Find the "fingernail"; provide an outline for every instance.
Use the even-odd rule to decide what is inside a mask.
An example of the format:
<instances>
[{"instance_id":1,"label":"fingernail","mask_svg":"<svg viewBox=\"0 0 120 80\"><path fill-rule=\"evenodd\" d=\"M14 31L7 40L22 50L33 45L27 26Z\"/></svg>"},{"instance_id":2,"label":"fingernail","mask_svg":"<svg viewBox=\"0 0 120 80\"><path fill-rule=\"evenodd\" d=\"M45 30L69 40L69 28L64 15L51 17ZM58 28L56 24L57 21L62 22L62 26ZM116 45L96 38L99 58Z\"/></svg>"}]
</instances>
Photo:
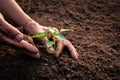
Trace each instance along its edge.
<instances>
[{"instance_id":1,"label":"fingernail","mask_svg":"<svg viewBox=\"0 0 120 80\"><path fill-rule=\"evenodd\" d=\"M74 59L77 60L78 60L79 55L78 55L77 51L74 56Z\"/></svg>"},{"instance_id":2,"label":"fingernail","mask_svg":"<svg viewBox=\"0 0 120 80\"><path fill-rule=\"evenodd\" d=\"M36 54L32 56L38 59L40 58L40 54L39 53L36 53Z\"/></svg>"},{"instance_id":3,"label":"fingernail","mask_svg":"<svg viewBox=\"0 0 120 80\"><path fill-rule=\"evenodd\" d=\"M59 57L61 52L57 51L56 53L56 57Z\"/></svg>"},{"instance_id":4,"label":"fingernail","mask_svg":"<svg viewBox=\"0 0 120 80\"><path fill-rule=\"evenodd\" d=\"M58 53L57 55L56 53L56 57L59 57Z\"/></svg>"},{"instance_id":5,"label":"fingernail","mask_svg":"<svg viewBox=\"0 0 120 80\"><path fill-rule=\"evenodd\" d=\"M52 47L48 48L52 51L54 51L54 48Z\"/></svg>"}]
</instances>

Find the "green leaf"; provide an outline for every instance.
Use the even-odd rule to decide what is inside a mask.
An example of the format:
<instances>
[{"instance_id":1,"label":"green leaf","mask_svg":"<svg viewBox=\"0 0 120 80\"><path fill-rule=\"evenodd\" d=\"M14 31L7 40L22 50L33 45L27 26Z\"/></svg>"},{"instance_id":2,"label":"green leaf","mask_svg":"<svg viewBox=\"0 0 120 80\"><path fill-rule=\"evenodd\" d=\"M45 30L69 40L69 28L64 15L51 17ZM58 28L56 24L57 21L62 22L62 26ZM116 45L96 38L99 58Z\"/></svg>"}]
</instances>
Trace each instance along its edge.
<instances>
[{"instance_id":1,"label":"green leaf","mask_svg":"<svg viewBox=\"0 0 120 80\"><path fill-rule=\"evenodd\" d=\"M59 38L63 39L64 41L66 39L64 35L62 33L58 33L56 36Z\"/></svg>"},{"instance_id":2,"label":"green leaf","mask_svg":"<svg viewBox=\"0 0 120 80\"><path fill-rule=\"evenodd\" d=\"M55 34L56 32L56 28L55 27L51 27L50 25L49 30L52 34Z\"/></svg>"},{"instance_id":3,"label":"green leaf","mask_svg":"<svg viewBox=\"0 0 120 80\"><path fill-rule=\"evenodd\" d=\"M63 32L70 31L68 32L73 32L75 30L71 29L60 29L61 34Z\"/></svg>"},{"instance_id":4,"label":"green leaf","mask_svg":"<svg viewBox=\"0 0 120 80\"><path fill-rule=\"evenodd\" d=\"M43 33L39 33L31 37L34 38L41 38L48 37L48 34L45 32L41 32Z\"/></svg>"},{"instance_id":5,"label":"green leaf","mask_svg":"<svg viewBox=\"0 0 120 80\"><path fill-rule=\"evenodd\" d=\"M48 48L54 45L55 43L52 41L48 40L47 42L46 40L46 44L47 48Z\"/></svg>"}]
</instances>

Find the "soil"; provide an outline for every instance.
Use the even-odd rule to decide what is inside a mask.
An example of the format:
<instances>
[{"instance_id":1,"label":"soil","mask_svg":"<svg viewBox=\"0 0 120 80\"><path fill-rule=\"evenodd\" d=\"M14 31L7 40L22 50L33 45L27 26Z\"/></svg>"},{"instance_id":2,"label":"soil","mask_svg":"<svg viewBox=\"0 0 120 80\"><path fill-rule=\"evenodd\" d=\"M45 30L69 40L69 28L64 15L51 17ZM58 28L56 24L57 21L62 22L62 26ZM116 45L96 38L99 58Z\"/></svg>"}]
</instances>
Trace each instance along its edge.
<instances>
[{"instance_id":1,"label":"soil","mask_svg":"<svg viewBox=\"0 0 120 80\"><path fill-rule=\"evenodd\" d=\"M59 58L57 58L52 55L48 54L44 48L43 47L39 47L39 43L36 43L36 46L38 46L41 54L41 58L39 59L35 59L30 57L23 54L20 53L22 53L20 49L17 49L7 45L1 43L0 46L0 80L54 80L120 80L120 0L17 0L17 1L24 11L40 24L46 26L53 26L59 29L62 28L71 28L75 30L74 32L70 33L64 33L64 34L67 38L67 39L71 41L77 50L79 54L80 55L78 60L77 61L72 58L71 57L69 52L65 48L63 52ZM14 56L10 54L19 54Z\"/></svg>"}]
</instances>

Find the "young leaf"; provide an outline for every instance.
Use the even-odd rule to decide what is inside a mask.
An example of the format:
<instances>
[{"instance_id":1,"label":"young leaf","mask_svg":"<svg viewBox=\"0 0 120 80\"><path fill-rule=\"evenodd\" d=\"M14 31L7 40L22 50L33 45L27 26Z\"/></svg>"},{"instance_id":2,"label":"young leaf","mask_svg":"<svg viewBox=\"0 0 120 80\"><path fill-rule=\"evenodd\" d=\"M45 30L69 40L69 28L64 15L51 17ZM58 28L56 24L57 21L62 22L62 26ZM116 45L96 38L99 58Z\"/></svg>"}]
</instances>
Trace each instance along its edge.
<instances>
[{"instance_id":1,"label":"young leaf","mask_svg":"<svg viewBox=\"0 0 120 80\"><path fill-rule=\"evenodd\" d=\"M56 43L54 42L49 40L45 42L47 43L46 44L47 48L48 48L54 45Z\"/></svg>"},{"instance_id":2,"label":"young leaf","mask_svg":"<svg viewBox=\"0 0 120 80\"><path fill-rule=\"evenodd\" d=\"M60 33L59 32L56 36L59 38L63 39L64 41L66 39L64 35Z\"/></svg>"},{"instance_id":3,"label":"young leaf","mask_svg":"<svg viewBox=\"0 0 120 80\"><path fill-rule=\"evenodd\" d=\"M34 38L41 38L48 37L48 34L45 32L41 32L43 33L39 33L31 37Z\"/></svg>"},{"instance_id":4,"label":"young leaf","mask_svg":"<svg viewBox=\"0 0 120 80\"><path fill-rule=\"evenodd\" d=\"M70 31L68 32L73 32L75 30L71 29L60 29L61 34L63 32Z\"/></svg>"},{"instance_id":5,"label":"young leaf","mask_svg":"<svg viewBox=\"0 0 120 80\"><path fill-rule=\"evenodd\" d=\"M57 33L56 32L56 28L54 27L49 27L49 31L53 34Z\"/></svg>"}]
</instances>

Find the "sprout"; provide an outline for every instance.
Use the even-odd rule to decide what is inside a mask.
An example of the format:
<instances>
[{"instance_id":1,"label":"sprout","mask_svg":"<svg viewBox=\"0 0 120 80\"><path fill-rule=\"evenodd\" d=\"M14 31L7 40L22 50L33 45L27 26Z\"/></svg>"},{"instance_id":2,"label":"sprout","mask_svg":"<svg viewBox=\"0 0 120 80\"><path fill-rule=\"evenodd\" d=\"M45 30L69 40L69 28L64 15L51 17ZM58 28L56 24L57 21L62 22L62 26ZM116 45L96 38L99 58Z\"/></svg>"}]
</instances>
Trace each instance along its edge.
<instances>
[{"instance_id":1,"label":"sprout","mask_svg":"<svg viewBox=\"0 0 120 80\"><path fill-rule=\"evenodd\" d=\"M33 35L32 38L43 38L47 37L48 39L52 39L47 41L46 42L46 49L48 53L55 53L56 51L56 43L55 45L56 38L61 38L59 39L65 40L66 39L64 35L61 33L66 32L68 31L71 32L75 31L72 29L62 29L58 30L54 27L51 27L50 25L49 30L50 33L49 34L45 32L43 32ZM50 48L51 47L55 48L54 49L54 51L51 51Z\"/></svg>"}]
</instances>

